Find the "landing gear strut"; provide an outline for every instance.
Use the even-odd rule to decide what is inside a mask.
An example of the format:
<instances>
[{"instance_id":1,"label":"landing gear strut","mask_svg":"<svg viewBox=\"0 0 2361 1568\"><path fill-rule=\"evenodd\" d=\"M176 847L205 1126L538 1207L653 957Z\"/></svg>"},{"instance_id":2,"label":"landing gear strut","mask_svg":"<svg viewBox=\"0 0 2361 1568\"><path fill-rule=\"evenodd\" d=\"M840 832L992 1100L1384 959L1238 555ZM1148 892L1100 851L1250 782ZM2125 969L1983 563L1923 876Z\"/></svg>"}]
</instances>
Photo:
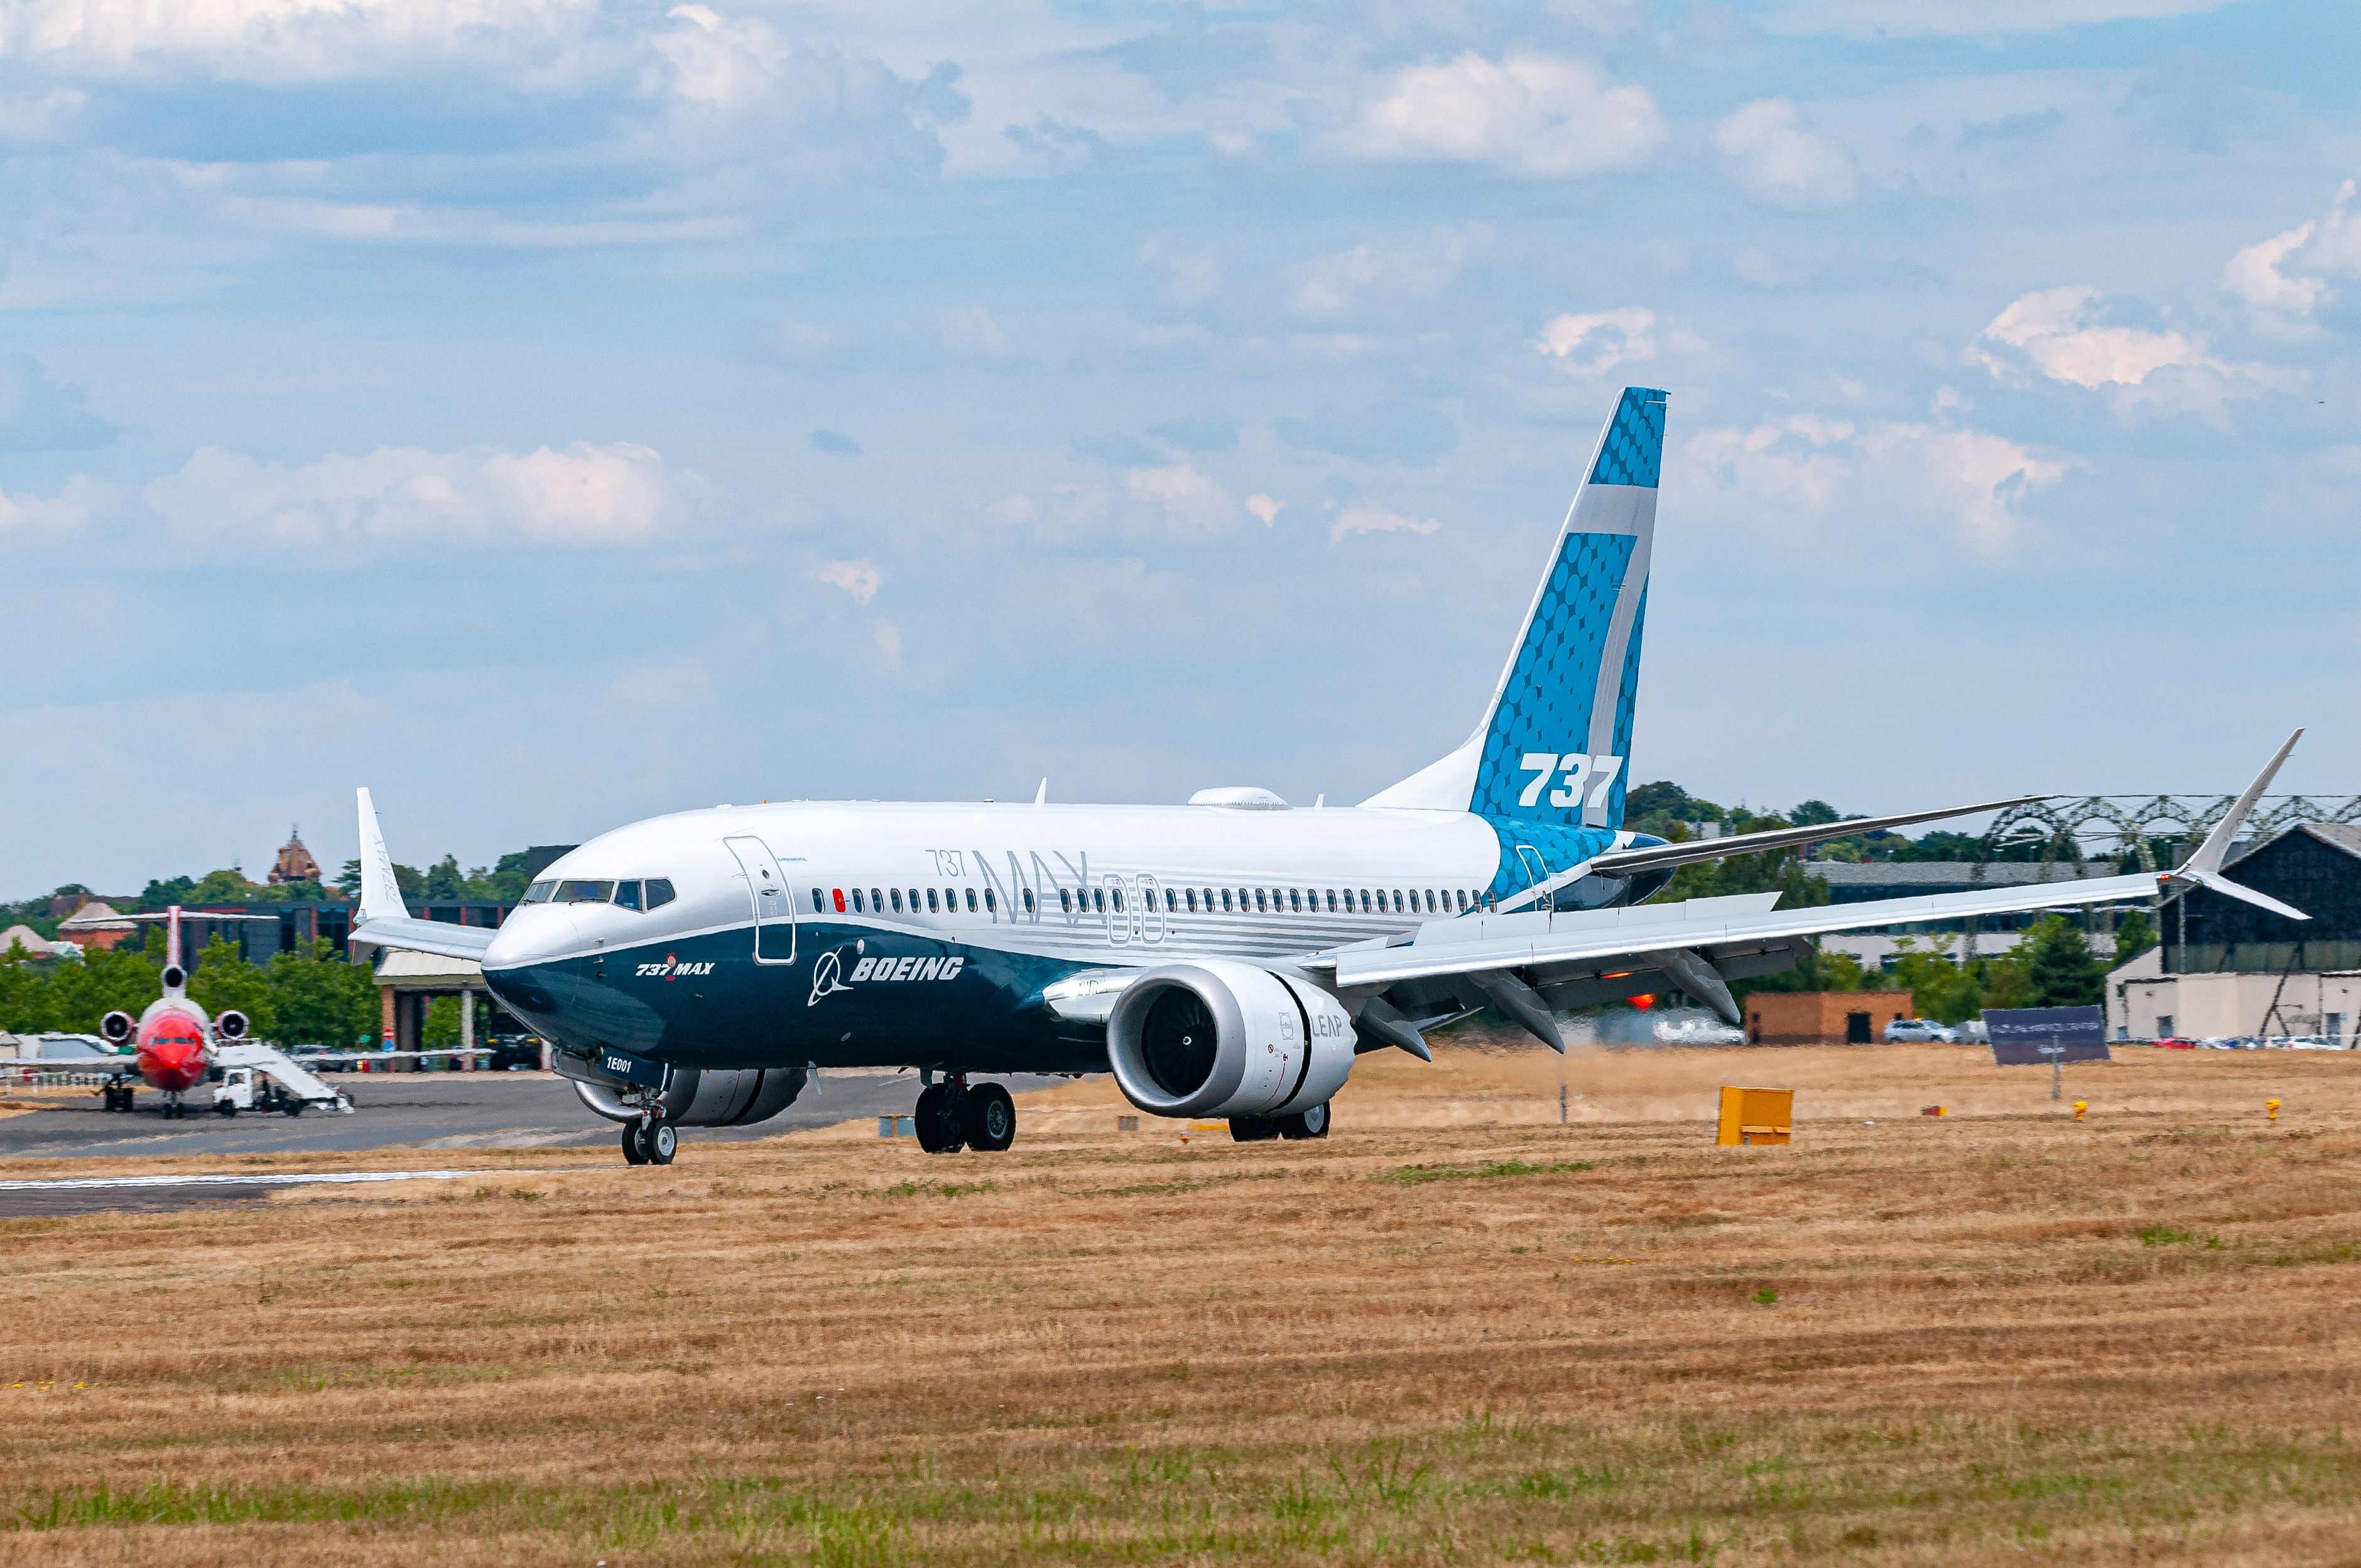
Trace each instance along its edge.
<instances>
[{"instance_id":1,"label":"landing gear strut","mask_svg":"<svg viewBox=\"0 0 2361 1568\"><path fill-rule=\"evenodd\" d=\"M128 1113L133 1111L136 1090L118 1079L103 1085L104 1104L103 1108L105 1113Z\"/></svg>"},{"instance_id":2,"label":"landing gear strut","mask_svg":"<svg viewBox=\"0 0 2361 1568\"><path fill-rule=\"evenodd\" d=\"M986 1153L1005 1150L1014 1143L1017 1120L1012 1098L1003 1085L988 1082L971 1086L961 1072L924 1089L917 1099L914 1119L920 1147L928 1153L951 1153L967 1147Z\"/></svg>"}]
</instances>

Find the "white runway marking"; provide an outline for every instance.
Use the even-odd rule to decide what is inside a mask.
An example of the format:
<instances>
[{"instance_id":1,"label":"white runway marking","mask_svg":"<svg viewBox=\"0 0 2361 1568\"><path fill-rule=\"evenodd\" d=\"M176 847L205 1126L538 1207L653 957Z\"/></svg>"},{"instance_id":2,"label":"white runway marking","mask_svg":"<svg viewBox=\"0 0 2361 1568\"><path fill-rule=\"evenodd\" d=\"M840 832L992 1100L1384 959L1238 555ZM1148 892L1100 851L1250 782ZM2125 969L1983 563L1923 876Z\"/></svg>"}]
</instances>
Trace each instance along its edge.
<instances>
[{"instance_id":1,"label":"white runway marking","mask_svg":"<svg viewBox=\"0 0 2361 1568\"><path fill-rule=\"evenodd\" d=\"M358 1184L419 1179L443 1180L544 1173L532 1168L313 1173L181 1175L47 1179L0 1179L0 1190L44 1190L232 1185L236 1184L319 1185Z\"/></svg>"}]
</instances>

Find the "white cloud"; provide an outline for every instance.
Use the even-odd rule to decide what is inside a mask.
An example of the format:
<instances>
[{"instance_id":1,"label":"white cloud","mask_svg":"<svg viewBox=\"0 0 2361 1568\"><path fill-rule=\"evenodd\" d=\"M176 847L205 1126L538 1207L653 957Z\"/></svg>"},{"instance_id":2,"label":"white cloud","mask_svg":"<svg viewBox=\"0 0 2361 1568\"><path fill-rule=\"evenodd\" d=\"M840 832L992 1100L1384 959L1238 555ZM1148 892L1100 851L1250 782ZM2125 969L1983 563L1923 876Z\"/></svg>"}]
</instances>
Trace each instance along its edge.
<instances>
[{"instance_id":1,"label":"white cloud","mask_svg":"<svg viewBox=\"0 0 2361 1568\"><path fill-rule=\"evenodd\" d=\"M1352 310L1367 294L1422 295L1441 288L1457 272L1472 247L1490 236L1486 225L1473 225L1462 228L1438 230L1428 246L1389 247L1366 244L1308 262L1295 269L1291 307L1297 314L1314 317L1341 315Z\"/></svg>"},{"instance_id":2,"label":"white cloud","mask_svg":"<svg viewBox=\"0 0 2361 1568\"><path fill-rule=\"evenodd\" d=\"M1330 528L1331 543L1340 543L1349 535L1385 532L1405 532L1417 535L1431 535L1439 531L1440 522L1431 520L1422 520L1388 510L1371 504L1364 503L1343 509Z\"/></svg>"},{"instance_id":3,"label":"white cloud","mask_svg":"<svg viewBox=\"0 0 2361 1568\"><path fill-rule=\"evenodd\" d=\"M1631 168L1648 159L1666 139L1666 125L1652 95L1639 85L1610 85L1599 67L1587 60L1526 55L1494 61L1470 52L1446 64L1412 67L1398 72L1384 95L1365 108L1350 125L1329 138L1329 146L1345 156L1371 160L1437 160L1492 164L1533 178L1562 178Z\"/></svg>"},{"instance_id":4,"label":"white cloud","mask_svg":"<svg viewBox=\"0 0 2361 1568\"><path fill-rule=\"evenodd\" d=\"M1248 497L1245 504L1247 510L1255 516L1268 527L1274 524L1277 517L1285 508L1286 504L1267 495L1258 493Z\"/></svg>"},{"instance_id":5,"label":"white cloud","mask_svg":"<svg viewBox=\"0 0 2361 1568\"><path fill-rule=\"evenodd\" d=\"M84 476L75 476L51 499L19 494L13 496L0 489L0 537L21 531L60 533L78 530L89 521L100 490L96 483Z\"/></svg>"},{"instance_id":6,"label":"white cloud","mask_svg":"<svg viewBox=\"0 0 2361 1568\"><path fill-rule=\"evenodd\" d=\"M758 18L726 18L702 4L676 5L666 14L680 24L650 41L672 66L671 85L677 94L691 101L724 111L766 95L793 50L776 28Z\"/></svg>"},{"instance_id":7,"label":"white cloud","mask_svg":"<svg viewBox=\"0 0 2361 1568\"><path fill-rule=\"evenodd\" d=\"M2042 455L2012 440L1983 431L1937 423L1889 422L1869 426L1813 415L1796 415L1744 429L1708 426L1682 443L1682 464L1712 488L1721 489L1748 518L1793 514L1826 516L1863 526L1883 527L1916 513L1947 524L1980 553L2000 553L2013 541L2027 496L2059 482L2077 462L2070 457Z\"/></svg>"},{"instance_id":8,"label":"white cloud","mask_svg":"<svg viewBox=\"0 0 2361 1568\"><path fill-rule=\"evenodd\" d=\"M873 623L873 639L887 670L898 670L902 666L904 655L904 637L899 628L890 620L880 619Z\"/></svg>"},{"instance_id":9,"label":"white cloud","mask_svg":"<svg viewBox=\"0 0 2361 1568\"><path fill-rule=\"evenodd\" d=\"M882 575L872 562L862 559L836 562L823 562L811 568L810 576L816 580L839 588L850 595L855 603L864 606L871 602L882 585Z\"/></svg>"},{"instance_id":10,"label":"white cloud","mask_svg":"<svg viewBox=\"0 0 2361 1568\"><path fill-rule=\"evenodd\" d=\"M948 323L947 340L950 345L972 353L995 357L1008 355L1013 347L1010 338L983 306L974 305L954 311Z\"/></svg>"},{"instance_id":11,"label":"white cloud","mask_svg":"<svg viewBox=\"0 0 2361 1568\"><path fill-rule=\"evenodd\" d=\"M2230 0L1910 0L1906 5L1886 0L1797 0L1764 19L1770 31L1792 34L1832 33L1850 37L1981 37L2044 32L2113 21L2161 19L2217 10Z\"/></svg>"},{"instance_id":12,"label":"white cloud","mask_svg":"<svg viewBox=\"0 0 2361 1568\"><path fill-rule=\"evenodd\" d=\"M1966 349L1963 358L2004 380L2024 381L2027 368L2051 380L2089 389L2114 389L2119 413L2145 404L2180 411L2212 411L2229 398L2250 395L2286 378L2267 366L2232 364L2209 354L2204 338L2177 332L2098 324L2093 320L2104 297L2090 286L2065 286L2025 294L2004 310Z\"/></svg>"},{"instance_id":13,"label":"white cloud","mask_svg":"<svg viewBox=\"0 0 2361 1568\"><path fill-rule=\"evenodd\" d=\"M381 448L356 457L335 453L311 464L288 467L213 446L198 450L180 470L148 484L142 496L176 532L193 539L265 547L346 547L420 542L476 544L631 545L647 543L680 526L686 511L682 483L667 473L658 453L642 445L577 444L561 452L545 446L522 455L480 448L444 455L415 448Z\"/></svg>"},{"instance_id":14,"label":"white cloud","mask_svg":"<svg viewBox=\"0 0 2361 1568\"><path fill-rule=\"evenodd\" d=\"M702 702L711 696L714 682L702 663L692 656L681 655L664 661L636 663L624 670L608 685L608 699L624 707L646 710L661 710Z\"/></svg>"},{"instance_id":15,"label":"white cloud","mask_svg":"<svg viewBox=\"0 0 2361 1568\"><path fill-rule=\"evenodd\" d=\"M1656 319L1653 312L1642 307L1628 306L1587 314L1562 314L1549 320L1535 345L1538 351L1565 362L1569 369L1587 374L1600 374L1616 367L1654 358L1657 348L1652 334Z\"/></svg>"},{"instance_id":16,"label":"white cloud","mask_svg":"<svg viewBox=\"0 0 2361 1568\"><path fill-rule=\"evenodd\" d=\"M1158 506L1169 525L1177 531L1193 532L1218 532L1235 525L1240 509L1229 494L1214 481L1185 461L1170 466L1126 470L1122 477L1126 491L1136 499Z\"/></svg>"},{"instance_id":17,"label":"white cloud","mask_svg":"<svg viewBox=\"0 0 2361 1568\"><path fill-rule=\"evenodd\" d=\"M1831 138L1808 127L1795 103L1782 96L1751 103L1720 120L1713 129L1713 145L1729 159L1741 186L1761 202L1781 208L1835 207L1851 200L1855 191L1856 174L1850 155Z\"/></svg>"},{"instance_id":18,"label":"white cloud","mask_svg":"<svg viewBox=\"0 0 2361 1568\"><path fill-rule=\"evenodd\" d=\"M2224 285L2266 317L2294 318L2306 317L2334 294L2326 273L2361 274L2361 222L2351 211L2357 182L2349 179L2341 185L2325 215L2239 249L2224 269Z\"/></svg>"},{"instance_id":19,"label":"white cloud","mask_svg":"<svg viewBox=\"0 0 2361 1568\"><path fill-rule=\"evenodd\" d=\"M1944 498L1973 545L1989 552L2004 547L2013 538L2022 504L2031 492L2059 483L2072 465L2066 460L2042 458L2022 444L1991 433L1941 425L1896 423L1878 426L1869 433L1863 444L1872 460L1894 470L1905 484L1915 480L1937 497Z\"/></svg>"},{"instance_id":20,"label":"white cloud","mask_svg":"<svg viewBox=\"0 0 2361 1568\"><path fill-rule=\"evenodd\" d=\"M597 17L598 0L0 0L0 56L40 56L104 71L121 71L147 64L196 63L219 75L243 81L323 80L377 72L406 56L483 51L487 42L546 46L576 41Z\"/></svg>"}]
</instances>

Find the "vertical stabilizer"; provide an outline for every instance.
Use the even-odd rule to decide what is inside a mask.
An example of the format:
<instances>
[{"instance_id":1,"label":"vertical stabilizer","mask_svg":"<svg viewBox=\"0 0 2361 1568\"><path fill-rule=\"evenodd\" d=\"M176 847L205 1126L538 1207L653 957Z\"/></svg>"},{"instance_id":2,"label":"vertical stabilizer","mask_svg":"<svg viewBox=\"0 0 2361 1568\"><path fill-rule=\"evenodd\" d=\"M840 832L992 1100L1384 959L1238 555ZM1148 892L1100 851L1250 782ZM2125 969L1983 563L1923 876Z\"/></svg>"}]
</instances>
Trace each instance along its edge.
<instances>
[{"instance_id":1,"label":"vertical stabilizer","mask_svg":"<svg viewBox=\"0 0 2361 1568\"><path fill-rule=\"evenodd\" d=\"M1467 741L1447 757L1363 803L1369 806L1457 810L1567 827L1620 827L1623 811L1664 429L1666 394L1659 389L1626 388L1599 440L1483 720Z\"/></svg>"}]
</instances>

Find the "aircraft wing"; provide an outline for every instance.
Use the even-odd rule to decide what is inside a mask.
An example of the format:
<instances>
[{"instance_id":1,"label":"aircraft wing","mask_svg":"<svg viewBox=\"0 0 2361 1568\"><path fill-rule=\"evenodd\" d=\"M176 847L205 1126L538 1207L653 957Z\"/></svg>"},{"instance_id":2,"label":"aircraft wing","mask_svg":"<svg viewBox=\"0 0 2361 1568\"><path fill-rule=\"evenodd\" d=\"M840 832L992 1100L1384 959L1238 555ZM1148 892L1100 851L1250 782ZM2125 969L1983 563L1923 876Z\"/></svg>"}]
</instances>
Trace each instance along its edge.
<instances>
[{"instance_id":1,"label":"aircraft wing","mask_svg":"<svg viewBox=\"0 0 2361 1568\"><path fill-rule=\"evenodd\" d=\"M368 789L362 787L357 793L362 883L359 915L347 940L354 945L420 951L445 957L480 961L495 935L494 929L412 918L400 889Z\"/></svg>"},{"instance_id":2,"label":"aircraft wing","mask_svg":"<svg viewBox=\"0 0 2361 1568\"><path fill-rule=\"evenodd\" d=\"M353 927L347 939L352 945L420 951L445 957L480 961L496 934L493 928L419 919L407 916L366 918Z\"/></svg>"},{"instance_id":3,"label":"aircraft wing","mask_svg":"<svg viewBox=\"0 0 2361 1568\"><path fill-rule=\"evenodd\" d=\"M1544 1042L1564 1048L1551 1014L1554 1010L1663 989L1681 989L1735 1024L1740 1014L1726 981L1788 969L1811 937L1831 932L2151 897L2174 880L2193 883L2300 919L2302 913L2228 880L2219 869L2246 817L2301 735L2290 739L2187 863L2172 872L1780 911L1773 893L1562 914L1537 912L1469 916L1424 925L1407 941L1357 945L1300 959L1300 968L1324 975L1337 995L1364 1002L1363 1018L1385 1039L1395 1012L1382 993L1397 986L1432 1004L1451 981L1465 981Z\"/></svg>"}]
</instances>

